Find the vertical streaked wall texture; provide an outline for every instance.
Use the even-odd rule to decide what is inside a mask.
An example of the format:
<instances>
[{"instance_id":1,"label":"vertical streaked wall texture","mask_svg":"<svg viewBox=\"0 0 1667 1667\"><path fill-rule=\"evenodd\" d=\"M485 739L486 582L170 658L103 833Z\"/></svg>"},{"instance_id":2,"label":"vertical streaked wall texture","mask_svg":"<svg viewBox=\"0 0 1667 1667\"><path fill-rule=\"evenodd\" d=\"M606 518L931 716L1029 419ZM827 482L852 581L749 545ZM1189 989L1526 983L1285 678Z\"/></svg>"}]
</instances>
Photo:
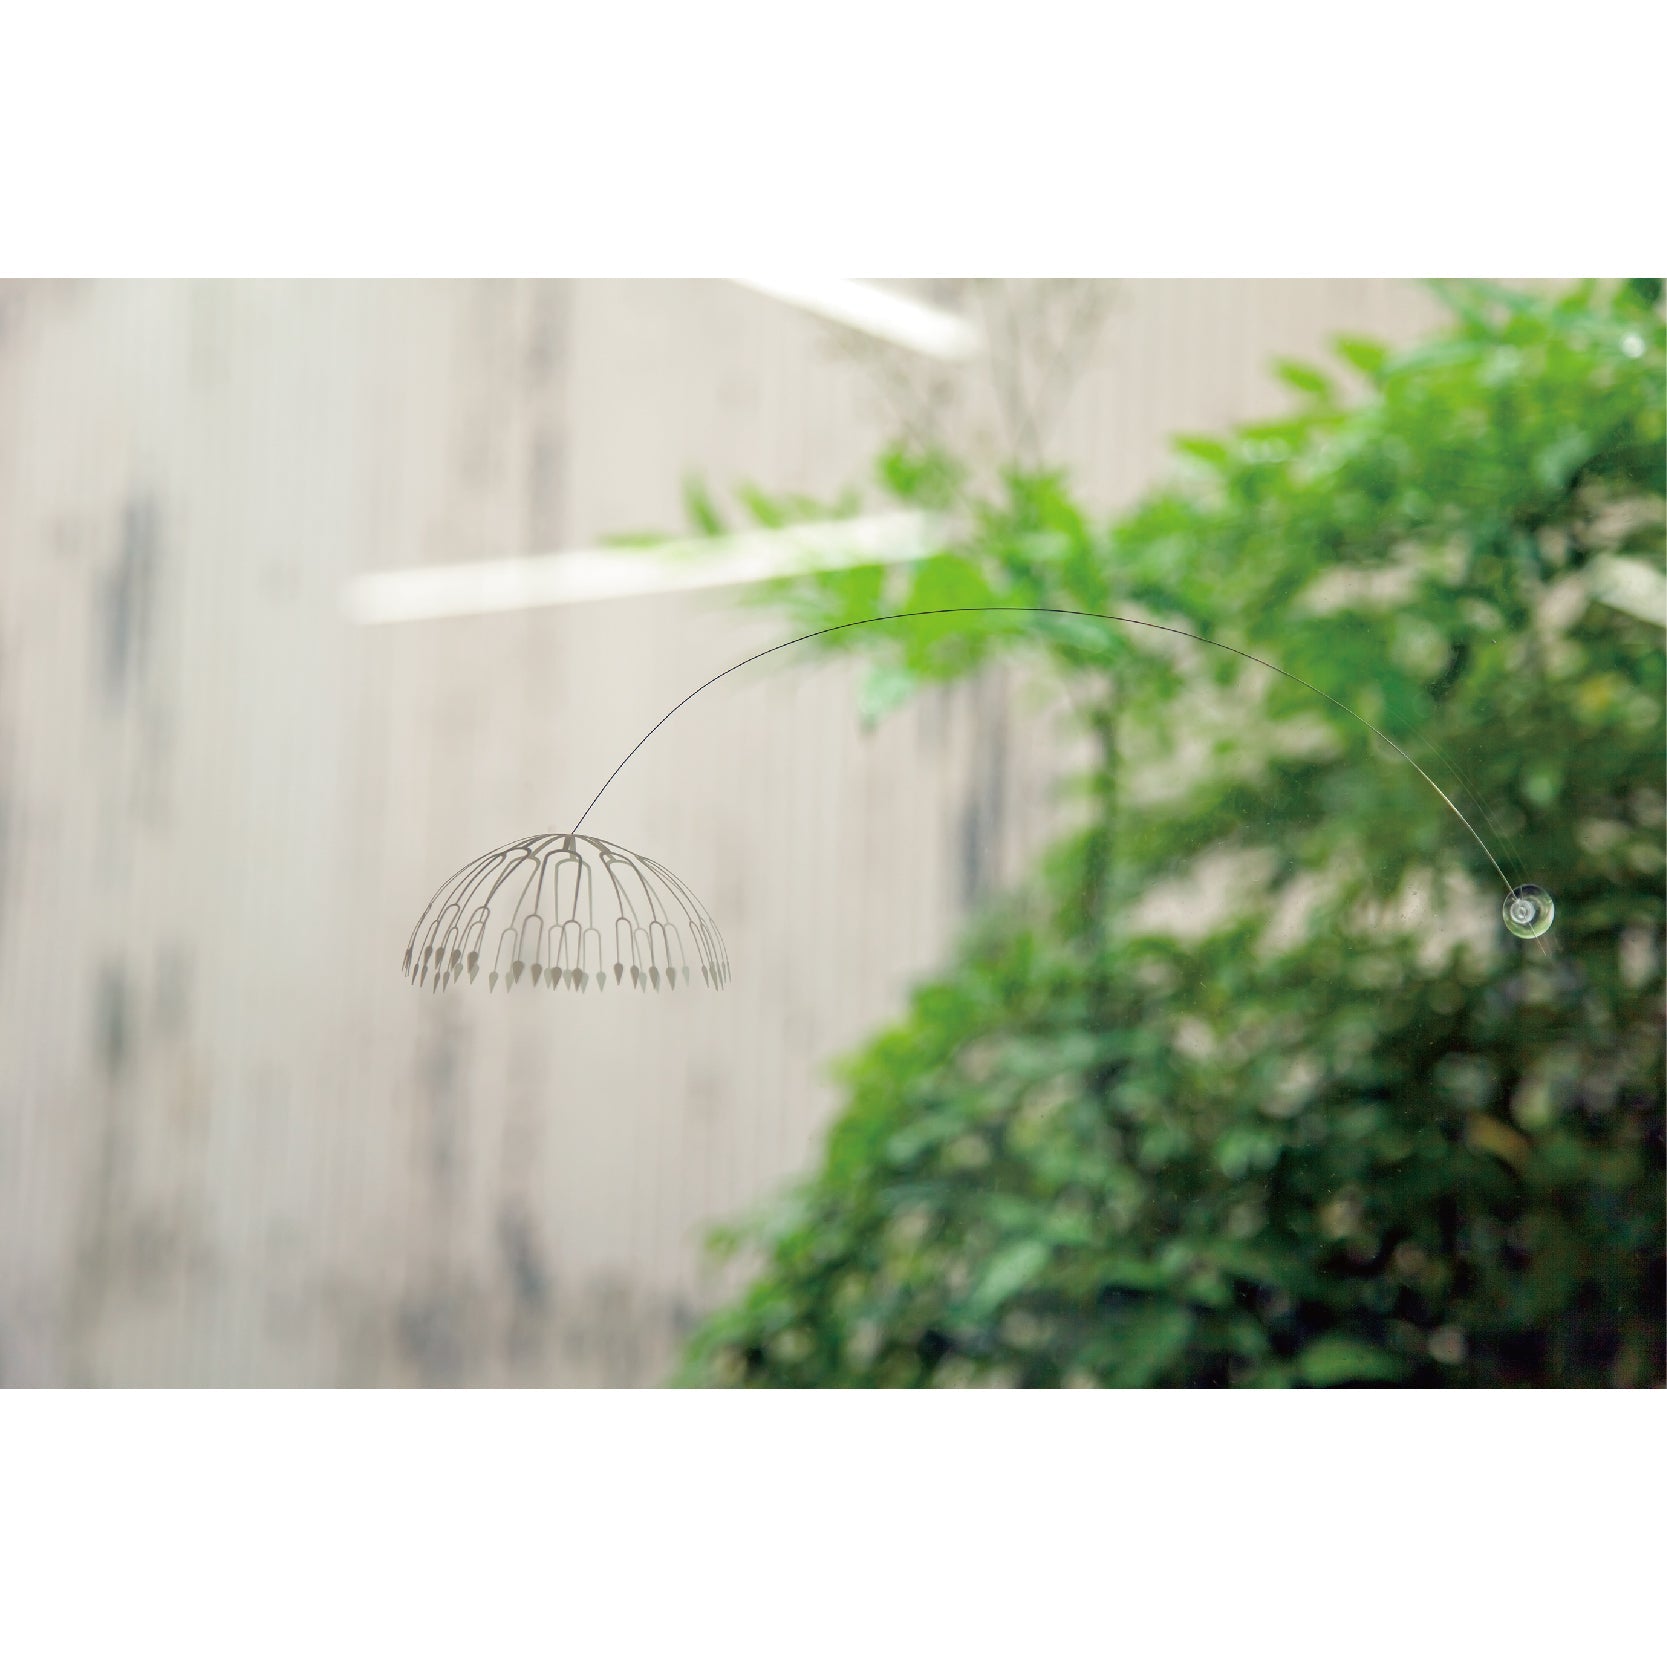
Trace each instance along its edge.
<instances>
[{"instance_id":1,"label":"vertical streaked wall texture","mask_svg":"<svg viewBox=\"0 0 1667 1667\"><path fill-rule=\"evenodd\" d=\"M825 1065L885 1017L945 948L974 898L1017 874L1062 817L1048 717L1002 672L861 731L849 667L776 661L726 682L668 726L612 788L588 827L663 859L695 886L723 923L737 977L729 993L653 999L414 994L397 972L410 922L442 874L509 835L569 825L621 754L665 708L714 670L784 634L719 591L372 629L348 624L337 603L344 579L371 569L555 550L638 529L680 530L683 476L827 494L859 478L889 428L885 406L816 320L730 284L586 283L14 284L0 290L0 1381L9 1384L630 1384L657 1381L714 1286L699 1251L703 1226L757 1202L809 1159L833 1101ZM1099 507L1126 502L1162 473L1166 438L1279 409L1267 363L1345 330L1407 339L1433 311L1419 291L1388 283L1186 283L1121 285L1093 363L1062 415L1055 446Z\"/></svg>"}]
</instances>

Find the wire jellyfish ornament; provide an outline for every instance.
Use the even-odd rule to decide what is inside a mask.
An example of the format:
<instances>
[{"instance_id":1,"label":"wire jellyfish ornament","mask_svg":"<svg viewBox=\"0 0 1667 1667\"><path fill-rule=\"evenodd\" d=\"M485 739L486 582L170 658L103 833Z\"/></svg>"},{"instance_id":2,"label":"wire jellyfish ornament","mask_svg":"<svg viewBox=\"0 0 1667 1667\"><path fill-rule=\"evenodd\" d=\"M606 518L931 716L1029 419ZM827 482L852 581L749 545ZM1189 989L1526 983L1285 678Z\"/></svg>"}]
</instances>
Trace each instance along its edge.
<instances>
[{"instance_id":1,"label":"wire jellyfish ornament","mask_svg":"<svg viewBox=\"0 0 1667 1667\"><path fill-rule=\"evenodd\" d=\"M687 885L658 862L605 840L575 833L530 836L499 847L458 870L434 893L408 940L403 967L414 985L430 984L436 993L466 979L473 984L486 967L488 990L516 988L525 979L530 990L604 991L610 981L645 993L692 982L691 955L707 988L722 989L731 977L727 951L715 921Z\"/></svg>"},{"instance_id":2,"label":"wire jellyfish ornament","mask_svg":"<svg viewBox=\"0 0 1667 1667\"><path fill-rule=\"evenodd\" d=\"M652 726L615 767L570 832L529 836L498 847L459 869L435 891L408 940L403 966L412 983L439 991L477 978L489 951L488 989L514 989L527 977L531 988L604 991L609 979L645 993L691 985L690 952L707 988L721 991L730 981L730 962L716 922L687 885L658 861L578 831L608 787L649 739L680 709L716 682L766 656L836 632L911 619L967 614L1013 613L1095 620L1166 633L1262 666L1324 700L1367 729L1416 771L1472 836L1507 889L1501 910L1504 925L1515 938L1538 939L1550 929L1556 909L1550 893L1535 884L1513 884L1481 835L1448 794L1399 744L1349 706L1312 683L1255 654L1185 630L1128 616L1071 609L1010 605L917 610L850 621L813 631L760 651L720 671L683 697Z\"/></svg>"}]
</instances>

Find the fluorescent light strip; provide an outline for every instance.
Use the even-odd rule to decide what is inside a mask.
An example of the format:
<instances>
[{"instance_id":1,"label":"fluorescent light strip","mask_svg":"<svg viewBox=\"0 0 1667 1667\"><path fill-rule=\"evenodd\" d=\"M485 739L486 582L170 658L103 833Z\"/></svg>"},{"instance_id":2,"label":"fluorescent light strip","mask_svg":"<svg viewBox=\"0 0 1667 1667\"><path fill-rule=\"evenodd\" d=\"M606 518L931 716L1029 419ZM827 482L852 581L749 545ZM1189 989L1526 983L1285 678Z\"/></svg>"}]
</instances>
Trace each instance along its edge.
<instances>
[{"instance_id":1,"label":"fluorescent light strip","mask_svg":"<svg viewBox=\"0 0 1667 1667\"><path fill-rule=\"evenodd\" d=\"M558 554L373 572L349 581L340 595L343 611L354 623L374 625L490 614L547 606L675 593L749 583L799 572L833 569L875 561L902 563L921 559L943 544L942 521L912 512L753 532L733 537L682 540L642 549L581 550ZM1594 564L1587 581L1592 598L1656 625L1667 625L1667 577L1642 562L1607 556Z\"/></svg>"},{"instance_id":2,"label":"fluorescent light strip","mask_svg":"<svg viewBox=\"0 0 1667 1667\"><path fill-rule=\"evenodd\" d=\"M750 277L731 280L737 284L927 356L947 361L964 361L975 357L983 350L980 332L964 319L872 284L849 279Z\"/></svg>"},{"instance_id":3,"label":"fluorescent light strip","mask_svg":"<svg viewBox=\"0 0 1667 1667\"><path fill-rule=\"evenodd\" d=\"M344 587L340 604L354 623L375 625L507 612L546 606L673 593L747 583L807 571L922 559L940 543L941 522L912 512L766 530L729 537L685 540L639 549L592 550L375 572L359 576Z\"/></svg>"}]
</instances>

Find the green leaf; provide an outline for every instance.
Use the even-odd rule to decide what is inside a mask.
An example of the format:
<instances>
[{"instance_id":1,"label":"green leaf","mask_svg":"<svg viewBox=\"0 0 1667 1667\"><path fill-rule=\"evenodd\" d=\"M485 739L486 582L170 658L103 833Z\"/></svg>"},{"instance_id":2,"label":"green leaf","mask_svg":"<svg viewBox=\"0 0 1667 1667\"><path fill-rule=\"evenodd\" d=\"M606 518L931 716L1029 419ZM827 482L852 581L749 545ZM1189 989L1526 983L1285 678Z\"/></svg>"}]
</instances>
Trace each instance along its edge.
<instances>
[{"instance_id":1,"label":"green leaf","mask_svg":"<svg viewBox=\"0 0 1667 1667\"><path fill-rule=\"evenodd\" d=\"M1047 1265L1052 1253L1048 1243L1035 1239L1025 1239L1007 1245L993 1256L969 1302L970 1309L981 1316L993 1313L1034 1280Z\"/></svg>"},{"instance_id":2,"label":"green leaf","mask_svg":"<svg viewBox=\"0 0 1667 1667\"><path fill-rule=\"evenodd\" d=\"M691 475L685 478L683 486L683 498L685 515L697 532L704 536L713 537L722 536L727 529L704 482L699 477Z\"/></svg>"},{"instance_id":3,"label":"green leaf","mask_svg":"<svg viewBox=\"0 0 1667 1667\"><path fill-rule=\"evenodd\" d=\"M961 488L965 475L964 466L940 451L898 448L883 454L877 470L881 484L887 492L903 501L926 509L943 510L952 506Z\"/></svg>"},{"instance_id":4,"label":"green leaf","mask_svg":"<svg viewBox=\"0 0 1667 1667\"><path fill-rule=\"evenodd\" d=\"M1334 388L1330 380L1315 367L1290 359L1275 360L1274 373L1279 379L1298 391L1322 400L1333 398Z\"/></svg>"},{"instance_id":5,"label":"green leaf","mask_svg":"<svg viewBox=\"0 0 1667 1667\"><path fill-rule=\"evenodd\" d=\"M955 553L938 553L914 564L906 610L983 607L993 600L989 585L976 564ZM913 629L930 634L940 632L951 634L983 631L989 627L992 616L970 615L956 622L945 621L940 628L923 622Z\"/></svg>"},{"instance_id":6,"label":"green leaf","mask_svg":"<svg viewBox=\"0 0 1667 1667\"><path fill-rule=\"evenodd\" d=\"M1357 1381L1396 1381L1406 1376L1407 1367L1402 1360L1387 1351L1342 1335L1329 1335L1319 1339L1301 1352L1296 1362L1296 1374L1300 1381L1313 1386L1325 1386Z\"/></svg>"},{"instance_id":7,"label":"green leaf","mask_svg":"<svg viewBox=\"0 0 1667 1667\"><path fill-rule=\"evenodd\" d=\"M1163 1270L1139 1261L1129 1256L1113 1254L1102 1258L1096 1270L1100 1283L1106 1287L1141 1292L1150 1292L1165 1289L1169 1283L1169 1277Z\"/></svg>"},{"instance_id":8,"label":"green leaf","mask_svg":"<svg viewBox=\"0 0 1667 1667\"><path fill-rule=\"evenodd\" d=\"M778 529L787 525L790 519L788 510L754 486L744 484L736 488L736 495L759 525L771 529Z\"/></svg>"},{"instance_id":9,"label":"green leaf","mask_svg":"<svg viewBox=\"0 0 1667 1667\"><path fill-rule=\"evenodd\" d=\"M1559 435L1537 455L1534 461L1535 476L1548 490L1559 491L1565 487L1580 465L1590 457L1593 449L1590 437L1576 430Z\"/></svg>"},{"instance_id":10,"label":"green leaf","mask_svg":"<svg viewBox=\"0 0 1667 1667\"><path fill-rule=\"evenodd\" d=\"M1120 1386L1135 1387L1157 1383L1164 1378L1184 1352L1193 1329L1193 1317L1187 1309L1168 1303L1151 1303L1143 1306L1135 1318L1120 1328L1117 1364L1110 1374L1110 1381Z\"/></svg>"},{"instance_id":11,"label":"green leaf","mask_svg":"<svg viewBox=\"0 0 1667 1667\"><path fill-rule=\"evenodd\" d=\"M1233 453L1228 445L1217 439L1205 436L1180 435L1174 437L1171 443L1174 449L1214 468L1223 469L1229 466L1233 459Z\"/></svg>"},{"instance_id":12,"label":"green leaf","mask_svg":"<svg viewBox=\"0 0 1667 1667\"><path fill-rule=\"evenodd\" d=\"M1339 356L1371 380L1379 379L1389 356L1389 350L1385 344L1369 338L1351 335L1339 335L1333 338L1332 345Z\"/></svg>"},{"instance_id":13,"label":"green leaf","mask_svg":"<svg viewBox=\"0 0 1667 1667\"><path fill-rule=\"evenodd\" d=\"M868 668L859 687L857 701L858 716L864 727L872 727L884 717L904 704L917 692L921 682L907 666L882 664Z\"/></svg>"}]
</instances>

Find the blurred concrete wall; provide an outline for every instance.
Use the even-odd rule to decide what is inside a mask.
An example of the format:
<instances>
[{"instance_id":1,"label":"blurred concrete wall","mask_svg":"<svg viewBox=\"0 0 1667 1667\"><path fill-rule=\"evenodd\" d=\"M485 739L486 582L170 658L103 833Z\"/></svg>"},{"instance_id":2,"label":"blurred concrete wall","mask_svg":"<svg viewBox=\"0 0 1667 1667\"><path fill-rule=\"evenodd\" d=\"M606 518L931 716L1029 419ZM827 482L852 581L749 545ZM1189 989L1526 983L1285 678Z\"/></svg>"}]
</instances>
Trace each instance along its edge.
<instances>
[{"instance_id":1,"label":"blurred concrete wall","mask_svg":"<svg viewBox=\"0 0 1667 1667\"><path fill-rule=\"evenodd\" d=\"M885 1018L943 951L975 898L1014 876L1060 822L1049 717L1001 671L861 732L849 667L770 662L690 706L610 789L592 829L661 858L697 888L724 926L737 976L730 992L657 998L412 993L397 972L410 922L442 874L507 836L566 826L645 727L705 676L784 633L715 592L366 630L339 611L341 582L368 569L556 550L632 529L680 530L683 475L827 494L861 476L891 422L868 377L813 319L724 283L14 284L0 290L0 1383L646 1383L663 1376L685 1327L718 1290L699 1253L702 1227L758 1202L809 1161L835 1099L825 1066ZM1404 340L1431 318L1428 300L1399 284L1129 283L1059 427L1056 448L1100 507L1128 501L1164 468L1166 438L1279 409L1267 362L1347 329Z\"/></svg>"}]
</instances>

